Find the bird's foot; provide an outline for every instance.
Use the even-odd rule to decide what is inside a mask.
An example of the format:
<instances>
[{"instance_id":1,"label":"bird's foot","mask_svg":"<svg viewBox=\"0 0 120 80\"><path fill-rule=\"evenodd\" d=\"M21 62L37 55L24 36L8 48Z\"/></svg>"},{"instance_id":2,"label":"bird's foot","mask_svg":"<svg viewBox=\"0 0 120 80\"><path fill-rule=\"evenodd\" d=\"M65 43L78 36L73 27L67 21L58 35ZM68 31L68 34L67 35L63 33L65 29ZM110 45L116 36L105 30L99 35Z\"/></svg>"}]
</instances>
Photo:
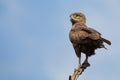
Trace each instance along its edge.
<instances>
[{"instance_id":1,"label":"bird's foot","mask_svg":"<svg viewBox=\"0 0 120 80\"><path fill-rule=\"evenodd\" d=\"M82 64L81 68L84 68L85 69L91 65L87 62L86 62Z\"/></svg>"}]
</instances>

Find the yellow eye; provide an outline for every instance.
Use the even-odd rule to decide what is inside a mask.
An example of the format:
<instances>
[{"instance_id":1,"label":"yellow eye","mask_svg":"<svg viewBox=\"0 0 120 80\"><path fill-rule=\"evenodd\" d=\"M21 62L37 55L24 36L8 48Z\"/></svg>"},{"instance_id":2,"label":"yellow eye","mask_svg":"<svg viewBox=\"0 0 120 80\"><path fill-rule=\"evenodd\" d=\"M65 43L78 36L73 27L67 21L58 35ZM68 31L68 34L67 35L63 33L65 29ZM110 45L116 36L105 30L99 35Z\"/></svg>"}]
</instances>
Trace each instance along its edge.
<instances>
[{"instance_id":1,"label":"yellow eye","mask_svg":"<svg viewBox=\"0 0 120 80\"><path fill-rule=\"evenodd\" d=\"M77 19L80 19L80 16L76 16Z\"/></svg>"}]
</instances>

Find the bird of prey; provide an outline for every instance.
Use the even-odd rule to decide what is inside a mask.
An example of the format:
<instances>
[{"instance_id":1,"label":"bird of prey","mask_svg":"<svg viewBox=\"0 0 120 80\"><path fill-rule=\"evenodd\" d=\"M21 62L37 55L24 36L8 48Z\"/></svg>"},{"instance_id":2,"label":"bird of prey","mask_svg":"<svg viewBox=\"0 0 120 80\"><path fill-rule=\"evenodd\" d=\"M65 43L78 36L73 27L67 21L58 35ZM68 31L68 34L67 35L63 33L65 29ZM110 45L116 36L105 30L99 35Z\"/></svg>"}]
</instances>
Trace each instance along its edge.
<instances>
[{"instance_id":1,"label":"bird of prey","mask_svg":"<svg viewBox=\"0 0 120 80\"><path fill-rule=\"evenodd\" d=\"M79 64L81 65L81 53L84 53L86 56L86 58L82 65L83 67L87 67L91 65L89 64L88 60L88 56L89 58L90 56L95 54L95 50L98 48L104 48L106 49L103 43L105 42L106 43L109 45L111 45L111 42L108 40L102 37L101 38L101 33L100 33L96 30L92 28L88 27L87 28L86 22L86 18L84 14L82 13L74 13L70 15L70 19L72 23L72 27L69 33L69 37L75 51L76 55L77 56L79 60Z\"/></svg>"}]
</instances>

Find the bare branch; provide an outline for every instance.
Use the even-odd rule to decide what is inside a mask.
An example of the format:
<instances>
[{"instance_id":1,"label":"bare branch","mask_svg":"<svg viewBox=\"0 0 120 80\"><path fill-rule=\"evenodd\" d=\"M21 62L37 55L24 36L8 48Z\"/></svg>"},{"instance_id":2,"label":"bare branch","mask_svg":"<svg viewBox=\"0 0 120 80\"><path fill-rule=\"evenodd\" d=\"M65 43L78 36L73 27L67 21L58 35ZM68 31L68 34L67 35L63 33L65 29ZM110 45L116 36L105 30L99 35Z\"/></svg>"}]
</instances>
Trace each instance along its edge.
<instances>
[{"instance_id":1,"label":"bare branch","mask_svg":"<svg viewBox=\"0 0 120 80\"><path fill-rule=\"evenodd\" d=\"M69 80L77 80L78 78L87 67L84 67L79 64L77 69L75 69L73 75L71 75L69 76Z\"/></svg>"}]
</instances>

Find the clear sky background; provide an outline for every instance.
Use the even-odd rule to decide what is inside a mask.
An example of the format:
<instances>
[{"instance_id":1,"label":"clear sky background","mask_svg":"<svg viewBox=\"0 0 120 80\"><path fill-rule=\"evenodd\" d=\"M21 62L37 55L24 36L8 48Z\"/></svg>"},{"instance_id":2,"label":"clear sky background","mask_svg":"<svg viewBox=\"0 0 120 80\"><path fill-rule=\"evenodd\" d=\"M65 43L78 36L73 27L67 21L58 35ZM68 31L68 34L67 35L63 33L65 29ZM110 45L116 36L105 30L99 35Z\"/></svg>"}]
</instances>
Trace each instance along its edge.
<instances>
[{"instance_id":1,"label":"clear sky background","mask_svg":"<svg viewBox=\"0 0 120 80\"><path fill-rule=\"evenodd\" d=\"M76 69L78 61L71 44L68 36L71 25L69 18L69 15L74 12L81 12L85 14L87 18L87 25L90 27L94 28L103 34L102 35L102 36L110 40L111 40L112 44L113 45L109 46L105 44L108 49L108 50L103 49L97 50L96 51L96 55L89 58L89 62L91 63L91 67L87 68L83 74L79 77L79 80L120 80L120 44L120 0L0 0L0 80L68 80L69 75L74 73L73 72L75 67Z\"/></svg>"}]
</instances>

